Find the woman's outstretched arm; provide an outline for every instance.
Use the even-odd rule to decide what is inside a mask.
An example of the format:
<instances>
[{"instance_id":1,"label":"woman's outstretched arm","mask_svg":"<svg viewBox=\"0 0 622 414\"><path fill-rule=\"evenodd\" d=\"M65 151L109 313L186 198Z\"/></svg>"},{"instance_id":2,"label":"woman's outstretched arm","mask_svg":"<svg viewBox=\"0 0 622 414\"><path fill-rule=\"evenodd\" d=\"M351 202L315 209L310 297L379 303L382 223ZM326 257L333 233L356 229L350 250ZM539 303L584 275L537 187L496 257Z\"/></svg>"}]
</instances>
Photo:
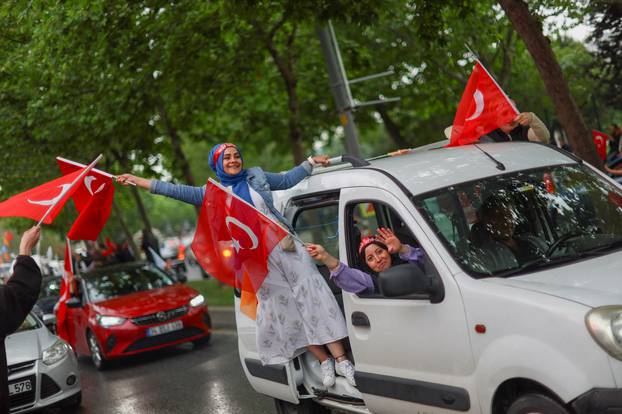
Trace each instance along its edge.
<instances>
[{"instance_id":1,"label":"woman's outstretched arm","mask_svg":"<svg viewBox=\"0 0 622 414\"><path fill-rule=\"evenodd\" d=\"M311 174L314 165L321 165L325 166L329 165L329 157L322 155L317 155L319 156L310 157L310 161L306 160L299 165L284 173L275 173L265 172L267 180L271 190L275 191L288 189L294 186L305 178Z\"/></svg>"},{"instance_id":2,"label":"woman's outstretched arm","mask_svg":"<svg viewBox=\"0 0 622 414\"><path fill-rule=\"evenodd\" d=\"M133 182L137 186L146 189L155 194L163 195L168 197L194 205L201 206L205 192L205 187L198 187L168 183L157 180L152 180L128 174L122 174L117 177L117 181L123 185L131 185Z\"/></svg>"}]
</instances>

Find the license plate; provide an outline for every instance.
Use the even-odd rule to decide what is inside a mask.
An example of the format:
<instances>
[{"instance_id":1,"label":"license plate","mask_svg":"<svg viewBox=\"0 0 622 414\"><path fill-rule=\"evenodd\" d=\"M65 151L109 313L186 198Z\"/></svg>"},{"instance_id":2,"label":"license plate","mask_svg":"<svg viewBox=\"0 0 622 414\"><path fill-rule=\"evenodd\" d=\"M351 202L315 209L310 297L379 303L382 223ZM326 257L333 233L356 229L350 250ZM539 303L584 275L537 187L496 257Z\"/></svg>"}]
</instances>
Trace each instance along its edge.
<instances>
[{"instance_id":1,"label":"license plate","mask_svg":"<svg viewBox=\"0 0 622 414\"><path fill-rule=\"evenodd\" d=\"M175 331L183 329L183 324L181 320L172 322L162 325L157 326L147 329L147 336L154 336Z\"/></svg>"},{"instance_id":2,"label":"license plate","mask_svg":"<svg viewBox=\"0 0 622 414\"><path fill-rule=\"evenodd\" d=\"M32 390L32 385L30 380L25 380L23 381L18 382L10 384L9 385L9 395L13 395L22 393L27 392Z\"/></svg>"}]
</instances>

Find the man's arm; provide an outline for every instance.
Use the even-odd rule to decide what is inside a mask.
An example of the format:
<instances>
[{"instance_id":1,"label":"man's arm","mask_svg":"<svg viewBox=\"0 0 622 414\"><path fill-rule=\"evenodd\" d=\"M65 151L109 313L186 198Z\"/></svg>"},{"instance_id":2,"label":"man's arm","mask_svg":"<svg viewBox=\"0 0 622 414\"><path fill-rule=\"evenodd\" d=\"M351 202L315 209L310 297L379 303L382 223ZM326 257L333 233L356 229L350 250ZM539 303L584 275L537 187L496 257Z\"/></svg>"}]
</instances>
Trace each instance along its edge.
<instances>
[{"instance_id":1,"label":"man's arm","mask_svg":"<svg viewBox=\"0 0 622 414\"><path fill-rule=\"evenodd\" d=\"M32 249L39 239L40 233L40 227L33 227L25 232L20 243L20 254L16 260L13 274L5 286L0 287L0 327L0 336L3 338L17 330L33 307L36 302L40 290L42 277L40 269L30 255Z\"/></svg>"},{"instance_id":2,"label":"man's arm","mask_svg":"<svg viewBox=\"0 0 622 414\"><path fill-rule=\"evenodd\" d=\"M542 121L533 113L526 113L525 118L526 123L524 123L519 120L519 124L529 126L529 129L527 135L529 140L538 142L547 143L549 142L550 136L548 129ZM520 114L519 117L524 115L525 114Z\"/></svg>"}]
</instances>

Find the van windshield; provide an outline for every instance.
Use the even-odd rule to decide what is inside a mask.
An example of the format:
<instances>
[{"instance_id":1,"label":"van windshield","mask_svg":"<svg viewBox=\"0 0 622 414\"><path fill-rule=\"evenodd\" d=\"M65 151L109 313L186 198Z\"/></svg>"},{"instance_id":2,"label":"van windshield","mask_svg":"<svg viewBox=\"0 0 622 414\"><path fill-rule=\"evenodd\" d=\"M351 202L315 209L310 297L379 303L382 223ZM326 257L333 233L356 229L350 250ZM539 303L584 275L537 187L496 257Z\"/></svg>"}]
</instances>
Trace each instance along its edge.
<instances>
[{"instance_id":1,"label":"van windshield","mask_svg":"<svg viewBox=\"0 0 622 414\"><path fill-rule=\"evenodd\" d=\"M584 165L563 165L507 174L453 186L419 196L414 200L417 207L430 223L453 256L465 271L475 277L499 276L508 277L607 253L622 248L622 193L619 188L605 180Z\"/></svg>"}]
</instances>

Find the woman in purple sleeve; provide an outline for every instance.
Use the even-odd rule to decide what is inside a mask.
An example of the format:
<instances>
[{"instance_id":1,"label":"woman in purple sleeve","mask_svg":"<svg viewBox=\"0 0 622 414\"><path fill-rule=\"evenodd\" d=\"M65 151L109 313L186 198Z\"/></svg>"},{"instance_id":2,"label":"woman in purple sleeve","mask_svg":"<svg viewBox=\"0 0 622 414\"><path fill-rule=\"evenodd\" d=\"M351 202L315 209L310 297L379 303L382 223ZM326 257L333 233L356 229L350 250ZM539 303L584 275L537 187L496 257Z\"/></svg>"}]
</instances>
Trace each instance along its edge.
<instances>
[{"instance_id":1,"label":"woman in purple sleeve","mask_svg":"<svg viewBox=\"0 0 622 414\"><path fill-rule=\"evenodd\" d=\"M366 272L358 269L350 268L328 253L322 245L310 244L306 247L311 256L316 260L327 266L330 271L330 276L337 286L348 292L357 293L373 293L378 291L376 279L378 274L394 265L408 262L413 263L421 263L424 254L422 249L403 244L395 235L391 229L379 228L376 235L363 238L359 246L358 252L367 267Z\"/></svg>"}]
</instances>

